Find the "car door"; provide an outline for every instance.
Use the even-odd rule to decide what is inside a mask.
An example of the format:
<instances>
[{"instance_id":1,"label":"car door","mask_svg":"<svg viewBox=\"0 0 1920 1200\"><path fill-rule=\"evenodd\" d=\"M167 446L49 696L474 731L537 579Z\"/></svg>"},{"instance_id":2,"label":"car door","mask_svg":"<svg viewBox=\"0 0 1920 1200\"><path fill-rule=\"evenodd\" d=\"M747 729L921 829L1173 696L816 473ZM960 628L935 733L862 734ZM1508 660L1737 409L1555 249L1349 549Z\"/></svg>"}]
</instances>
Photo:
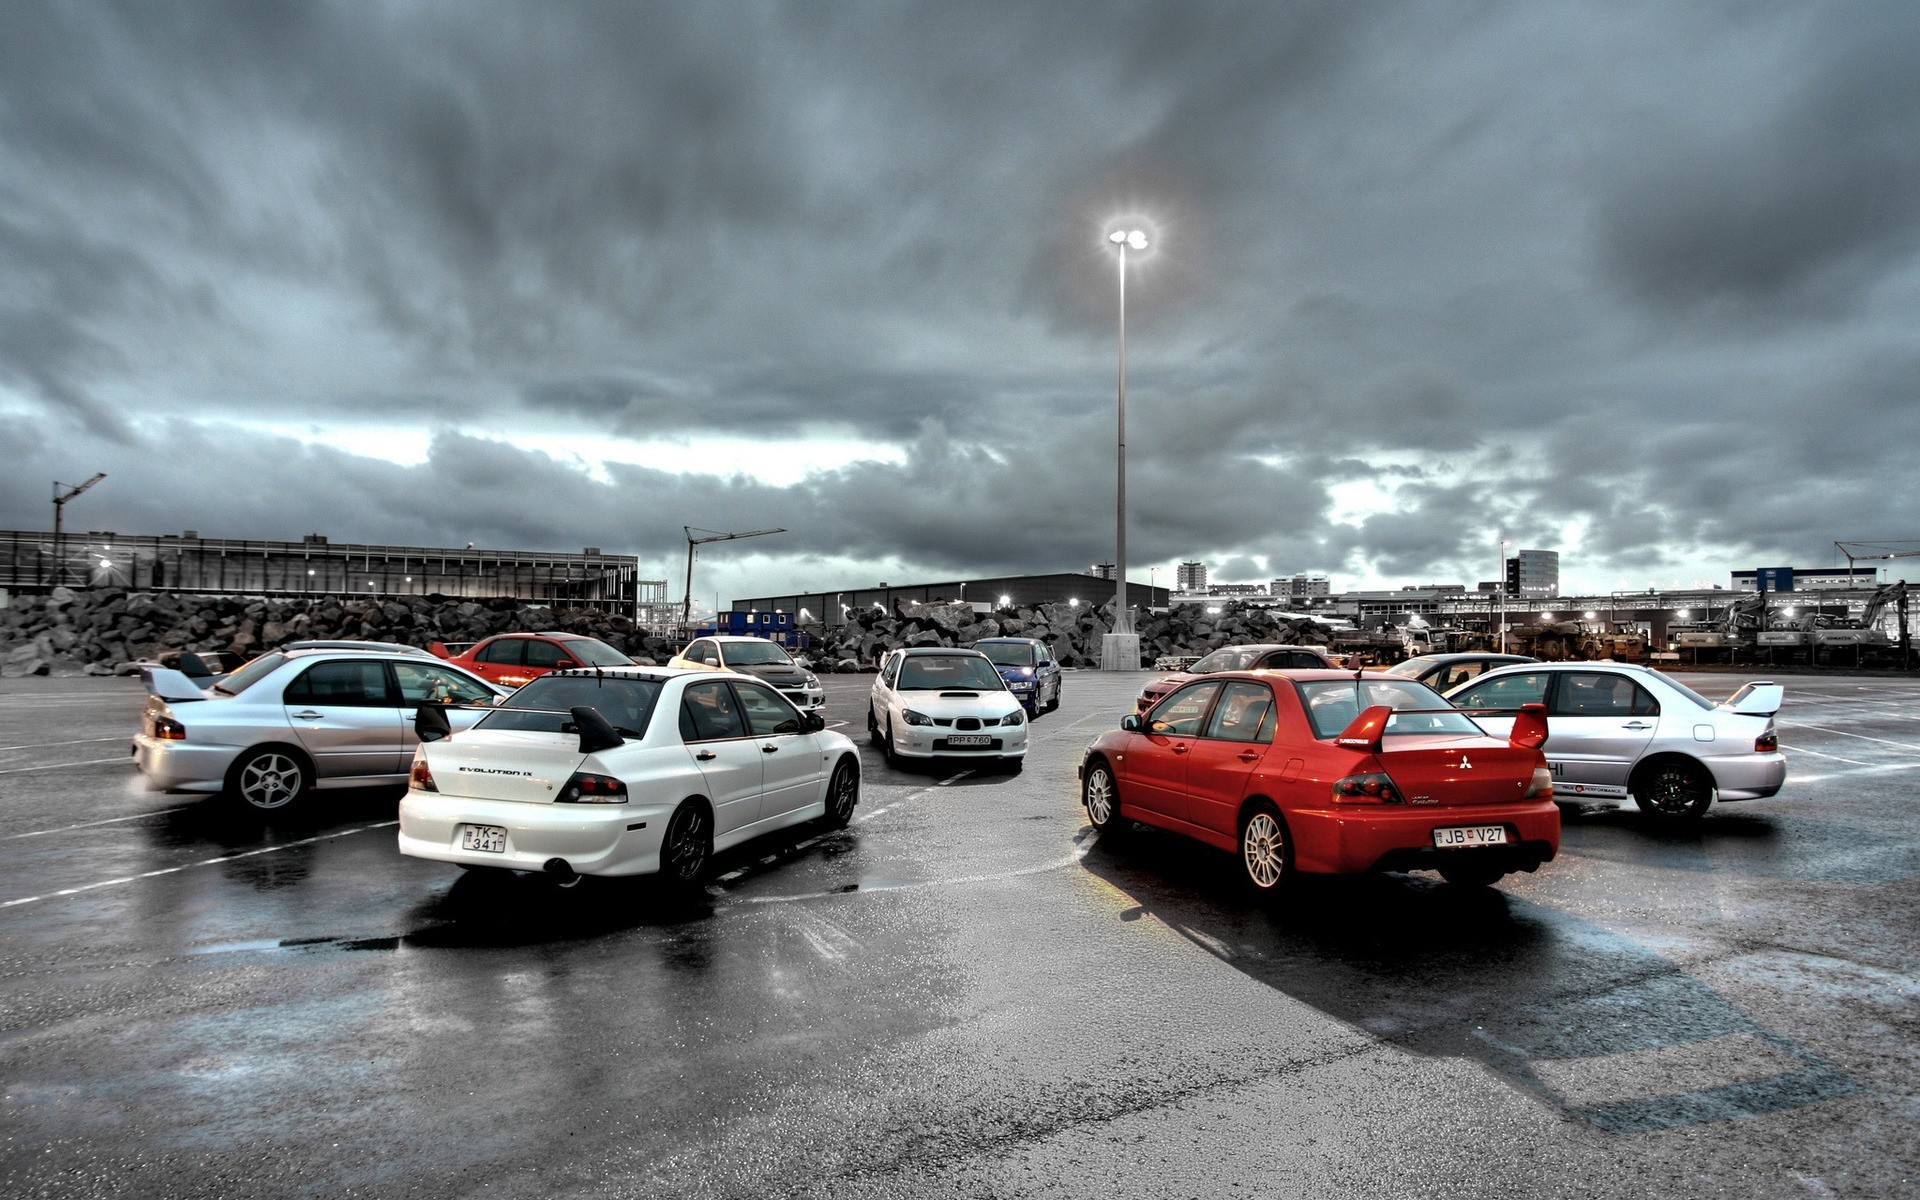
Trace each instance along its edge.
<instances>
[{"instance_id":1,"label":"car door","mask_svg":"<svg viewBox=\"0 0 1920 1200\"><path fill-rule=\"evenodd\" d=\"M574 666L574 662L561 645L541 638L523 639L525 657L526 673L531 676Z\"/></svg>"},{"instance_id":2,"label":"car door","mask_svg":"<svg viewBox=\"0 0 1920 1200\"><path fill-rule=\"evenodd\" d=\"M412 732L403 722L398 696L391 689L386 660L374 658L317 661L290 682L281 696L289 725L314 765L318 780L397 775L404 770L402 754L403 738Z\"/></svg>"},{"instance_id":3,"label":"car door","mask_svg":"<svg viewBox=\"0 0 1920 1200\"><path fill-rule=\"evenodd\" d=\"M1569 671L1559 673L1548 708L1549 739L1542 748L1555 779L1556 793L1625 797L1629 770L1644 751L1658 725L1659 705L1652 695L1624 673L1605 671Z\"/></svg>"},{"instance_id":4,"label":"car door","mask_svg":"<svg viewBox=\"0 0 1920 1200\"><path fill-rule=\"evenodd\" d=\"M1515 713L1526 703L1545 703L1553 674L1542 670L1509 674L1490 674L1445 697L1452 705L1467 712L1482 729L1492 736L1505 739L1510 735Z\"/></svg>"},{"instance_id":5,"label":"car door","mask_svg":"<svg viewBox=\"0 0 1920 1200\"><path fill-rule=\"evenodd\" d=\"M763 755L756 740L752 738L732 690L724 679L687 684L682 696L679 724L681 736L706 782L708 797L715 811L715 839L744 829L759 818L763 773Z\"/></svg>"},{"instance_id":6,"label":"car door","mask_svg":"<svg viewBox=\"0 0 1920 1200\"><path fill-rule=\"evenodd\" d=\"M1240 799L1244 797L1249 776L1259 766L1273 737L1275 722L1275 698L1267 683L1236 680L1226 682L1198 738L1193 741L1187 760L1186 797L1188 821L1223 837L1236 837Z\"/></svg>"},{"instance_id":7,"label":"car door","mask_svg":"<svg viewBox=\"0 0 1920 1200\"><path fill-rule=\"evenodd\" d=\"M1187 793L1189 756L1223 683L1217 680L1191 683L1171 693L1142 717L1143 725L1118 768L1124 803L1178 821L1190 820Z\"/></svg>"},{"instance_id":8,"label":"car door","mask_svg":"<svg viewBox=\"0 0 1920 1200\"><path fill-rule=\"evenodd\" d=\"M528 638L502 637L494 639L481 648L473 659L476 672L488 680L515 689L531 678L524 666Z\"/></svg>"},{"instance_id":9,"label":"car door","mask_svg":"<svg viewBox=\"0 0 1920 1200\"><path fill-rule=\"evenodd\" d=\"M751 734L760 747L763 774L759 820L778 818L819 799L821 793L822 757L798 710L772 687L759 683L736 681L732 685Z\"/></svg>"},{"instance_id":10,"label":"car door","mask_svg":"<svg viewBox=\"0 0 1920 1200\"><path fill-rule=\"evenodd\" d=\"M413 727L413 719L421 705L430 703L445 706L450 729L457 732L470 728L491 710L497 694L458 670L427 662L396 660L389 664L399 696L399 714L402 730L401 751L403 765L409 762L418 739Z\"/></svg>"},{"instance_id":11,"label":"car door","mask_svg":"<svg viewBox=\"0 0 1920 1200\"><path fill-rule=\"evenodd\" d=\"M891 737L891 726L897 698L894 690L904 655L898 651L893 651L883 661L874 685L872 702L874 718L883 735Z\"/></svg>"}]
</instances>

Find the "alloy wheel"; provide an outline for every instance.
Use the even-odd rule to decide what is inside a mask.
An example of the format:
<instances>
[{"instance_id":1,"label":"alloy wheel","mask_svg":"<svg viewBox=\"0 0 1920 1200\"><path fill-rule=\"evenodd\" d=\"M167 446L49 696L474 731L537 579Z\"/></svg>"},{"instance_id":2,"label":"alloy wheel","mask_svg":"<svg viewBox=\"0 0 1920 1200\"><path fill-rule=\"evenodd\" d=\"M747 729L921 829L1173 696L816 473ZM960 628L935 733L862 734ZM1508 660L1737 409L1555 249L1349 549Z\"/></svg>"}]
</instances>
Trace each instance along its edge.
<instances>
[{"instance_id":1,"label":"alloy wheel","mask_svg":"<svg viewBox=\"0 0 1920 1200\"><path fill-rule=\"evenodd\" d=\"M1249 881L1260 890L1269 891L1278 886L1285 873L1285 835L1276 817L1265 810L1256 812L1248 818L1241 837L1242 861Z\"/></svg>"}]
</instances>

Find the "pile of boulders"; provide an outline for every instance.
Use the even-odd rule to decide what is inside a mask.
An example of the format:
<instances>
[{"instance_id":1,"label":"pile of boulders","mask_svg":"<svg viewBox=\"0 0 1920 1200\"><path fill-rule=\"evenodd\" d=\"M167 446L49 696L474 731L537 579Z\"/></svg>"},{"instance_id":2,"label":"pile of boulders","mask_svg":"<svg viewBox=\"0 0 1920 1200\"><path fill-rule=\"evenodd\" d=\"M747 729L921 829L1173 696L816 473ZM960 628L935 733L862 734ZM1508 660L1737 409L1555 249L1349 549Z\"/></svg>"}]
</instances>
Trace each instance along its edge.
<instances>
[{"instance_id":1,"label":"pile of boulders","mask_svg":"<svg viewBox=\"0 0 1920 1200\"><path fill-rule=\"evenodd\" d=\"M1111 630L1112 603L1096 608L1055 603L978 613L969 605L958 603L916 603L897 601L891 613L877 608L850 612L848 622L825 629L808 628L813 642L809 653L817 669L846 672L872 670L885 652L897 646L962 646L986 637L1031 637L1048 643L1064 667L1095 667L1101 663L1102 637ZM1329 628L1307 618L1277 616L1269 610L1229 600L1212 613L1206 606L1189 605L1143 616L1138 623L1142 667L1166 655L1198 656L1225 645L1247 643L1327 645Z\"/></svg>"},{"instance_id":2,"label":"pile of boulders","mask_svg":"<svg viewBox=\"0 0 1920 1200\"><path fill-rule=\"evenodd\" d=\"M530 607L509 598L472 600L438 596L395 598L326 596L271 598L132 592L121 588L75 589L61 587L44 596L16 595L0 613L0 675L111 673L131 662L167 660L182 650L233 654L243 658L298 640L347 639L382 641L425 647L436 641L459 645L508 631L562 630L596 637L637 659L663 662L675 652L672 642L636 626L629 618L592 609Z\"/></svg>"},{"instance_id":3,"label":"pile of boulders","mask_svg":"<svg viewBox=\"0 0 1920 1200\"><path fill-rule=\"evenodd\" d=\"M502 632L557 630L596 637L641 662L664 663L678 647L668 636L638 627L626 617L592 609L530 607L508 598L474 600L439 596L395 598L328 596L271 598L135 592L120 588L60 589L43 596L15 596L0 612L0 675L111 673L137 661L167 661L183 650L232 654L244 658L297 640L362 639L426 647L436 641L458 646ZM980 613L964 603L897 603L892 611L869 609L852 613L843 625L805 627L811 644L803 653L819 671L872 671L885 652L899 646L962 646L989 636L1029 637L1045 641L1067 668L1099 666L1102 637L1110 630L1111 603L1097 608L1057 603ZM1276 616L1264 609L1227 601L1216 613L1198 605L1145 615L1139 624L1142 667L1166 655L1199 655L1227 644L1263 642L1326 645L1329 631L1311 619Z\"/></svg>"}]
</instances>

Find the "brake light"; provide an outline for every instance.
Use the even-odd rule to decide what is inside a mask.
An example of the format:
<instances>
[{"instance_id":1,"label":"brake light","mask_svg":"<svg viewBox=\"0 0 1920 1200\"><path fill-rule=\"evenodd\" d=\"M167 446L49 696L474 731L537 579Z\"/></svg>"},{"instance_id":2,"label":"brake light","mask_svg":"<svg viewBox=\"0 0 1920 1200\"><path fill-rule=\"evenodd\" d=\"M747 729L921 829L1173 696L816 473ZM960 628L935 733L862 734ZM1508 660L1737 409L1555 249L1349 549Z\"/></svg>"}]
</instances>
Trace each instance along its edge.
<instances>
[{"instance_id":1,"label":"brake light","mask_svg":"<svg viewBox=\"0 0 1920 1200\"><path fill-rule=\"evenodd\" d=\"M1525 798L1552 798L1554 794L1553 777L1549 768L1543 766L1534 768L1531 782L1525 794Z\"/></svg>"},{"instance_id":2,"label":"brake light","mask_svg":"<svg viewBox=\"0 0 1920 1200\"><path fill-rule=\"evenodd\" d=\"M165 716L156 716L153 720L153 736L162 740L184 740L187 735L186 727L176 720Z\"/></svg>"},{"instance_id":3,"label":"brake light","mask_svg":"<svg viewBox=\"0 0 1920 1200\"><path fill-rule=\"evenodd\" d=\"M571 776L557 798L558 803L624 804L628 802L628 791L623 781L613 777L592 773L578 772Z\"/></svg>"},{"instance_id":4,"label":"brake light","mask_svg":"<svg viewBox=\"0 0 1920 1200\"><path fill-rule=\"evenodd\" d=\"M1770 731L1756 738L1754 748L1756 753L1772 753L1778 750L1777 732Z\"/></svg>"},{"instance_id":5,"label":"brake light","mask_svg":"<svg viewBox=\"0 0 1920 1200\"><path fill-rule=\"evenodd\" d=\"M1384 773L1376 772L1345 777L1334 783L1332 787L1332 799L1335 804L1402 803L1403 798L1390 778Z\"/></svg>"},{"instance_id":6,"label":"brake light","mask_svg":"<svg viewBox=\"0 0 1920 1200\"><path fill-rule=\"evenodd\" d=\"M438 789L424 755L417 755L412 764L410 774L410 789L436 793Z\"/></svg>"}]
</instances>

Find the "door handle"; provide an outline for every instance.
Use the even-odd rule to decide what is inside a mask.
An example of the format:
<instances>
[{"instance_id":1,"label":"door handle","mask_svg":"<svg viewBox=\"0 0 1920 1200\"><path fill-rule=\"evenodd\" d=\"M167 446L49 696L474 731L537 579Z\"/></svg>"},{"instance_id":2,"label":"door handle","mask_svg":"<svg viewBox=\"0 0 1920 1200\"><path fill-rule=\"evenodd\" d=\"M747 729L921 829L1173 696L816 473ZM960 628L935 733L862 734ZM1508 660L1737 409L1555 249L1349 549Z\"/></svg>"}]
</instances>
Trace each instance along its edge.
<instances>
[{"instance_id":1,"label":"door handle","mask_svg":"<svg viewBox=\"0 0 1920 1200\"><path fill-rule=\"evenodd\" d=\"M1189 750L1189 746L1184 743L1176 743L1171 748L1172 752L1178 754L1186 754Z\"/></svg>"},{"instance_id":2,"label":"door handle","mask_svg":"<svg viewBox=\"0 0 1920 1200\"><path fill-rule=\"evenodd\" d=\"M1259 759L1261 755L1257 752L1251 751L1243 751L1237 757L1243 762L1251 763Z\"/></svg>"},{"instance_id":3,"label":"door handle","mask_svg":"<svg viewBox=\"0 0 1920 1200\"><path fill-rule=\"evenodd\" d=\"M307 710L292 714L296 719L305 720L319 720L324 719L325 714L311 710Z\"/></svg>"},{"instance_id":4,"label":"door handle","mask_svg":"<svg viewBox=\"0 0 1920 1200\"><path fill-rule=\"evenodd\" d=\"M1650 723L1634 721L1626 724L1623 728L1636 731L1650 729L1654 727Z\"/></svg>"},{"instance_id":5,"label":"door handle","mask_svg":"<svg viewBox=\"0 0 1920 1200\"><path fill-rule=\"evenodd\" d=\"M702 750L696 753L696 759L699 761L709 761L714 759L718 756L714 752L707 750Z\"/></svg>"},{"instance_id":6,"label":"door handle","mask_svg":"<svg viewBox=\"0 0 1920 1200\"><path fill-rule=\"evenodd\" d=\"M778 752L779 746L772 744L763 744L761 748L763 753L770 754Z\"/></svg>"}]
</instances>

